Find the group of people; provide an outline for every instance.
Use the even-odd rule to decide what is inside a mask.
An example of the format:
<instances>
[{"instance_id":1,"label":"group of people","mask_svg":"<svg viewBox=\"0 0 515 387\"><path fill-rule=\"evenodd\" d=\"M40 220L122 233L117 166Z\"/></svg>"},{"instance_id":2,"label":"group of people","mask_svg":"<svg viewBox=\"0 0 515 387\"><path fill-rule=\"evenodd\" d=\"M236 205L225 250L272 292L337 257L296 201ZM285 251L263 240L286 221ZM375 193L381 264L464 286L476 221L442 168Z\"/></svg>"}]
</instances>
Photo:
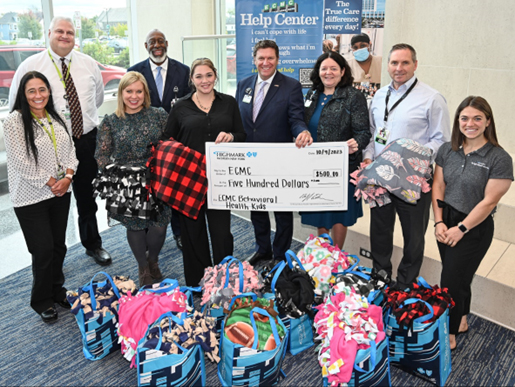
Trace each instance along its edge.
<instances>
[{"instance_id":1,"label":"group of people","mask_svg":"<svg viewBox=\"0 0 515 387\"><path fill-rule=\"evenodd\" d=\"M96 207L91 182L109 163L142 167L150 155L149 144L172 139L204 155L206 142L294 142L298 148L308 146L314 142L345 141L349 149L349 173L373 162L388 144L399 138L408 138L429 149L436 164L432 193L423 193L415 205L392 196L390 204L371 209L370 237L373 267L392 275L393 236L396 213L400 220L404 240L403 257L397 270L396 287L407 288L417 279L422 262L431 201L433 205L436 236L442 258L441 286L448 287L457 305L451 312L451 348L456 346L455 335L468 329L465 316L469 311L472 279L492 240L494 208L513 180L512 160L497 141L492 110L482 97L469 97L457 108L451 133L449 112L444 96L414 76L418 64L414 48L406 44L395 44L389 52L388 67L391 83L377 91L369 107L363 94L353 87L355 79L351 64L337 52L329 50L319 57L311 73L312 87L304 99L300 82L278 72L279 48L273 40L261 40L252 51L257 73L238 82L235 98L216 91L217 71L210 59L196 59L190 68L166 56L168 44L162 31L152 30L144 42L150 58L131 67L119 83L117 109L98 125L97 110L103 100L102 80L98 68L90 57L73 50L75 31L71 19L56 17L49 30L50 49L23 62L15 75L10 97L11 113L4 123L11 197L32 258L34 281L31 305L46 323L58 319L55 304L67 307L62 267L66 251L65 234L72 187L77 200L81 240L87 252L101 264L110 264L111 258L102 247L96 224ZM196 220L167 207L154 219L141 219L110 213L110 217L126 226L128 243L138 263L140 286L159 281L163 277L157 258L165 241L167 225L171 222L175 239L182 249L186 285L197 286L205 269L233 253L233 238L230 227L230 210L211 210L204 203ZM270 217L267 212L251 211L257 249L249 261L253 266L262 261L284 259L293 237L293 212L275 211L276 232L272 242ZM335 243L343 249L347 231L363 214L362 204L353 197L353 185L349 182L348 211L301 212L302 223L316 227L319 233L331 233ZM357 51L369 49L367 37L359 35L352 42ZM356 61L367 62L371 56L358 54ZM211 259L209 233L213 255Z\"/></svg>"}]
</instances>

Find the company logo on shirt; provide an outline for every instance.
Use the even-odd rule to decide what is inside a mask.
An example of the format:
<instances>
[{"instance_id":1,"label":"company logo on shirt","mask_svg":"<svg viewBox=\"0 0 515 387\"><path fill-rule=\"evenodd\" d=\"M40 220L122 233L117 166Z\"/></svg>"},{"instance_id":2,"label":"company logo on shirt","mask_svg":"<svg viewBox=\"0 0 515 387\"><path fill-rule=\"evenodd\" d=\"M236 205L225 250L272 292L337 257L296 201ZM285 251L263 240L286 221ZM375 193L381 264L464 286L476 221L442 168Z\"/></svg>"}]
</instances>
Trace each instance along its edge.
<instances>
[{"instance_id":1,"label":"company logo on shirt","mask_svg":"<svg viewBox=\"0 0 515 387\"><path fill-rule=\"evenodd\" d=\"M489 170L489 167L483 162L473 161L475 162L471 162L472 165Z\"/></svg>"}]
</instances>

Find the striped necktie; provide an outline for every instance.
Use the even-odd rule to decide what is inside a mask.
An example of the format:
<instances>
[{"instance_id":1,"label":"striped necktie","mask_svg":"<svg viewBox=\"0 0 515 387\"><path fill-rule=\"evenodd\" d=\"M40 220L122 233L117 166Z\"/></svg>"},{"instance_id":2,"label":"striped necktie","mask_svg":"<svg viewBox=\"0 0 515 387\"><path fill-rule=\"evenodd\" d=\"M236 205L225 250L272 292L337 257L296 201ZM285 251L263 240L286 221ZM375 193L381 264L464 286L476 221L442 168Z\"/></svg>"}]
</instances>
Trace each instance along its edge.
<instances>
[{"instance_id":1,"label":"striped necktie","mask_svg":"<svg viewBox=\"0 0 515 387\"><path fill-rule=\"evenodd\" d=\"M62 64L62 76L66 77L65 81L67 102L70 110L72 129L73 136L79 139L83 133L83 120L81 108L76 89L70 72L67 77L65 76L68 72L68 68L65 62L65 58L61 58Z\"/></svg>"},{"instance_id":2,"label":"striped necktie","mask_svg":"<svg viewBox=\"0 0 515 387\"><path fill-rule=\"evenodd\" d=\"M261 107L264 100L264 93L265 85L268 83L264 81L260 83L260 87L253 106L253 121L254 123L256 119Z\"/></svg>"}]
</instances>

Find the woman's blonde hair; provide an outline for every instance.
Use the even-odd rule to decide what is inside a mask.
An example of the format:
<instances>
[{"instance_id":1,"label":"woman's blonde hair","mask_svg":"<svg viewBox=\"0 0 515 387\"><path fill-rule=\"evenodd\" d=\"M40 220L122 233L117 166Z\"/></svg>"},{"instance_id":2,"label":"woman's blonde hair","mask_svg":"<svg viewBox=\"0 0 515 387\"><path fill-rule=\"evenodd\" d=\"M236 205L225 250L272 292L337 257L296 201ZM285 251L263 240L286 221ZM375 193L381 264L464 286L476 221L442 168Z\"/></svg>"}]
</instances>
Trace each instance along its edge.
<instances>
[{"instance_id":1,"label":"woman's blonde hair","mask_svg":"<svg viewBox=\"0 0 515 387\"><path fill-rule=\"evenodd\" d=\"M216 81L218 79L217 70L214 65L212 61L208 58L199 58L194 60L191 66L190 74L189 83L190 86L192 91L196 91L196 88L192 80L196 67L203 65L205 65L209 67L214 73Z\"/></svg>"},{"instance_id":2,"label":"woman's blonde hair","mask_svg":"<svg viewBox=\"0 0 515 387\"><path fill-rule=\"evenodd\" d=\"M148 85L145 78L140 72L130 71L125 74L120 80L118 88L118 99L117 108L115 112L116 116L120 118L125 118L125 105L123 101L122 93L127 87L136 82L139 81L143 84L144 92L144 98L143 107L146 108L150 107L151 102L150 97Z\"/></svg>"}]
</instances>

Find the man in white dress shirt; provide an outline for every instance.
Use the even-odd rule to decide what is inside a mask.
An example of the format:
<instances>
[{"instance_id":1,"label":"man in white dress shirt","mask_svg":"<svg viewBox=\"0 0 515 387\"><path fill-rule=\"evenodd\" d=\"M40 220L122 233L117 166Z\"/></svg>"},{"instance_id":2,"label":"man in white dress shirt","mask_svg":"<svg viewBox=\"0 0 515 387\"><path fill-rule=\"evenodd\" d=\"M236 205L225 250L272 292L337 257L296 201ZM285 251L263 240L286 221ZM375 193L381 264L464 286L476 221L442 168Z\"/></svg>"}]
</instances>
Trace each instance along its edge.
<instances>
[{"instance_id":1,"label":"man in white dress shirt","mask_svg":"<svg viewBox=\"0 0 515 387\"><path fill-rule=\"evenodd\" d=\"M439 147L444 143L450 141L450 119L446 100L438 91L418 80L415 74L418 63L415 49L410 45L401 43L393 46L388 56L388 71L392 81L376 93L370 108L371 141L363 153L364 162L370 164L387 145L396 139L409 138L432 150L432 161L436 157ZM393 202L384 206L371 208L371 216L370 235L373 266L377 271L383 269L392 275L391 259L393 248L393 236L396 214L399 216L404 240L403 256L397 271L397 286L402 289L411 286L418 276L423 260L425 243L424 239L429 219L429 212L431 201L431 193L421 193L421 197L416 204L407 203L393 195L389 196Z\"/></svg>"},{"instance_id":2,"label":"man in white dress shirt","mask_svg":"<svg viewBox=\"0 0 515 387\"><path fill-rule=\"evenodd\" d=\"M9 98L10 109L12 109L18 90L20 80L28 71L38 71L44 74L49 80L56 110L64 116L72 133L79 165L73 180L73 191L76 199L79 217L79 227L81 242L86 249L86 253L94 258L99 265L109 265L112 261L110 255L102 246L102 242L98 229L96 214L98 208L93 195L92 181L97 175L98 167L94 157L96 145L97 126L99 122L98 115L98 108L102 105L104 97L104 89L102 77L97 63L89 56L73 50L75 43L75 28L71 18L55 17L50 24L49 33L50 48L38 54L31 56L20 65L15 74L11 86Z\"/></svg>"}]
</instances>

